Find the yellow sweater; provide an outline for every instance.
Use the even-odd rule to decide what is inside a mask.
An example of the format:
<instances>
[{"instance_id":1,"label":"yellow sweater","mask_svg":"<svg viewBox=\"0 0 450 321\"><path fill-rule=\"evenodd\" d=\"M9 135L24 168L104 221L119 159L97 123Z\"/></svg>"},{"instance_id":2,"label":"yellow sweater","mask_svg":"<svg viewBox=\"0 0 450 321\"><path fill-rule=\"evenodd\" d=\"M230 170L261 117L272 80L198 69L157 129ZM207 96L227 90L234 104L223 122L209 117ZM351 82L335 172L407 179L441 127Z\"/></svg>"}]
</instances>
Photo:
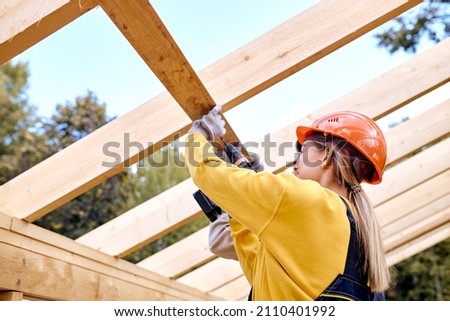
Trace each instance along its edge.
<instances>
[{"instance_id":1,"label":"yellow sweater","mask_svg":"<svg viewBox=\"0 0 450 321\"><path fill-rule=\"evenodd\" d=\"M274 174L266 172L257 173L228 164L216 157L211 146L202 135L194 132L187 135L186 162L191 175L196 185L212 200L231 216L230 224L237 254L244 273L253 288L253 300L314 300L334 279L338 274L344 271L350 235L350 228L345 206L338 194L311 180L301 180L291 173Z\"/></svg>"}]
</instances>

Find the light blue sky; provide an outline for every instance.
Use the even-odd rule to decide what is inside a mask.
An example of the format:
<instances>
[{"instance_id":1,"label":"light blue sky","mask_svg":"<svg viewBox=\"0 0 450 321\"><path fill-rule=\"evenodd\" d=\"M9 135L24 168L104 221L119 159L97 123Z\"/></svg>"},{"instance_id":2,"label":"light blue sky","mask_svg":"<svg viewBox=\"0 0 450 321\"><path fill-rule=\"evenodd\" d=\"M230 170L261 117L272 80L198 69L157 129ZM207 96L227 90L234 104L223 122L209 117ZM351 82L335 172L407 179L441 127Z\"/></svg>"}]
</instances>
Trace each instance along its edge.
<instances>
[{"instance_id":1,"label":"light blue sky","mask_svg":"<svg viewBox=\"0 0 450 321\"><path fill-rule=\"evenodd\" d=\"M56 105L71 101L90 90L96 93L100 101L106 103L109 116L119 116L148 100L165 89L100 8L91 11L15 58L15 61L28 61L31 73L29 93L31 103L38 106L40 115L50 116ZM401 53L389 55L386 50L377 48L373 32L353 42L251 99L227 113L227 118L242 140L259 140L266 134L282 127L335 99L403 62L412 56ZM283 0L282 2L269 0L223 1L196 0L192 1L174 0L153 0L152 4L195 70L200 70L303 10L318 1ZM407 112L403 111L392 117L400 118Z\"/></svg>"}]
</instances>

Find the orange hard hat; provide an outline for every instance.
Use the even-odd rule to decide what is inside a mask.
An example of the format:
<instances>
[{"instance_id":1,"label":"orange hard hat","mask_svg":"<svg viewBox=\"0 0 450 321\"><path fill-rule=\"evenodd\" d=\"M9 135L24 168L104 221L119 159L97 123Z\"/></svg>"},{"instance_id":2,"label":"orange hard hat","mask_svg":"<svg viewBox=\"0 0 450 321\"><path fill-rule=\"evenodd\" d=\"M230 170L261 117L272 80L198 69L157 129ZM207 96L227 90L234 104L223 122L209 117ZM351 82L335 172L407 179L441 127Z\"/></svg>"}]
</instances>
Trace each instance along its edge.
<instances>
[{"instance_id":1,"label":"orange hard hat","mask_svg":"<svg viewBox=\"0 0 450 321\"><path fill-rule=\"evenodd\" d=\"M386 162L386 144L384 136L381 130L375 122L370 118L360 113L349 111L341 111L328 114L315 121L310 127L304 126L299 126L296 131L299 142L303 144L305 139L312 133L322 133L326 136L329 135L343 139L349 143L365 156L370 163L374 166L375 172L371 178L364 178L364 181L373 184L377 184L381 182Z\"/></svg>"}]
</instances>

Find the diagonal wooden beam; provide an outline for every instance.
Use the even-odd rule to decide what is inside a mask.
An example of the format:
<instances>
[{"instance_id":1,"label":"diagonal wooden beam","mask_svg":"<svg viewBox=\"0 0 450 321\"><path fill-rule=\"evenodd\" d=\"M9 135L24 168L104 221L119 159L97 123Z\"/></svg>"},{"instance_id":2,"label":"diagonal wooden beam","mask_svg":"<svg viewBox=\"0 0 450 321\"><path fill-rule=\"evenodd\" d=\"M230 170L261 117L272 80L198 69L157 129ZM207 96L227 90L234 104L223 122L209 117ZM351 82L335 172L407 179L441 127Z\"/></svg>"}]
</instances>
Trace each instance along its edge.
<instances>
[{"instance_id":1,"label":"diagonal wooden beam","mask_svg":"<svg viewBox=\"0 0 450 321\"><path fill-rule=\"evenodd\" d=\"M162 21L151 5L148 0L99 0L99 4L132 46L163 84L167 90L190 117L193 120L199 118L216 104L203 84Z\"/></svg>"},{"instance_id":2,"label":"diagonal wooden beam","mask_svg":"<svg viewBox=\"0 0 450 321\"><path fill-rule=\"evenodd\" d=\"M386 250L390 251L426 233L431 230L435 229L446 223L450 222L450 205L449 198L450 194L448 194L440 199L431 203L431 205L438 203L446 203L446 207L436 213L428 204L422 208L404 218L412 221L416 216L421 217L421 220L412 224L405 219L401 220L390 225L391 229L398 226L402 226L402 229L393 235L384 238L384 243ZM423 217L424 212L428 214L427 216Z\"/></svg>"},{"instance_id":3,"label":"diagonal wooden beam","mask_svg":"<svg viewBox=\"0 0 450 321\"><path fill-rule=\"evenodd\" d=\"M220 258L218 258L177 279L178 282L182 283L205 292L209 292L215 290L224 284L232 281L242 276L242 270L238 261Z\"/></svg>"},{"instance_id":4,"label":"diagonal wooden beam","mask_svg":"<svg viewBox=\"0 0 450 321\"><path fill-rule=\"evenodd\" d=\"M443 225L438 228L418 237L402 246L397 248L393 250L387 254L387 261L389 266L392 266L416 254L429 248L450 237L450 222L444 225Z\"/></svg>"},{"instance_id":5,"label":"diagonal wooden beam","mask_svg":"<svg viewBox=\"0 0 450 321\"><path fill-rule=\"evenodd\" d=\"M219 297L221 297L226 300L233 301L240 301L247 300L250 289L250 285L244 275L232 281L227 283L211 292L210 293Z\"/></svg>"},{"instance_id":6,"label":"diagonal wooden beam","mask_svg":"<svg viewBox=\"0 0 450 321\"><path fill-rule=\"evenodd\" d=\"M450 47L450 41L446 41L442 48L436 47L429 51L413 58L382 76L362 86L349 94L357 103L351 105L345 95L340 100L343 105L334 102L321 108L316 114L332 110L344 109L371 113L375 118L396 106L403 106L408 96L400 95L396 86L391 83L401 83L407 87L411 85L415 89L408 92L412 95L418 96L429 91L430 87L434 87L450 77L450 64L447 58L447 51ZM150 227L143 227L139 224L132 226L126 222L137 221L132 210L98 228L79 239L82 243L97 248L110 254L120 256L125 255L135 250L143 244L155 239L163 230ZM200 214L198 206L192 198L192 194L196 189L191 180L187 179L176 187L163 193L155 198L144 203L139 206L140 220L155 221L159 217L169 217L174 219L165 223L164 232L172 230L170 226L178 227L181 221L185 222ZM399 145L396 137L406 140L405 136L399 135L396 129L392 135L392 140L388 137L388 150L397 150L397 155L406 155L418 149L448 132L448 100L435 109L426 113L422 121L422 116L401 125L402 131L409 133L419 129L421 137ZM291 154L287 153L283 155L275 148L257 148L257 153L261 156L261 160L267 164L269 159L276 167L266 166L266 170L278 171L285 168L287 163L292 160ZM309 117L304 119L270 135L271 141L280 147L282 143L291 141L296 127L300 123L308 124ZM435 70L445 71L440 77L428 77L429 70ZM378 104L380 100L385 102L373 112L370 106ZM443 116L434 124L435 119L433 113L438 113ZM165 204L184 204L177 208ZM363 107L359 102L365 98L364 110L359 109ZM145 229L151 233L134 233ZM368 100L366 92L374 92ZM161 197L162 201L157 201Z\"/></svg>"},{"instance_id":7,"label":"diagonal wooden beam","mask_svg":"<svg viewBox=\"0 0 450 321\"><path fill-rule=\"evenodd\" d=\"M127 1L117 0L99 0L100 5L106 13L153 72L163 84L167 90L192 120L196 120L205 114L216 104L192 67L148 0L131 0ZM227 132L223 139L230 142L240 141L224 116Z\"/></svg>"},{"instance_id":8,"label":"diagonal wooden beam","mask_svg":"<svg viewBox=\"0 0 450 321\"><path fill-rule=\"evenodd\" d=\"M382 235L388 250L392 250L396 246L395 243L402 240L402 232L414 226L419 226L426 220L435 216L440 216L440 214L435 215L435 213L447 213L443 216L447 215L450 208L450 193L434 201L428 203L422 207L410 214L394 221L382 227Z\"/></svg>"},{"instance_id":9,"label":"diagonal wooden beam","mask_svg":"<svg viewBox=\"0 0 450 321\"><path fill-rule=\"evenodd\" d=\"M383 226L395 221L423 206L448 194L448 186L450 186L450 167L447 170L433 177L419 185L412 188L406 192L401 194L387 202L375 208L375 212L380 225ZM406 175L404 179L409 178Z\"/></svg>"},{"instance_id":10,"label":"diagonal wooden beam","mask_svg":"<svg viewBox=\"0 0 450 321\"><path fill-rule=\"evenodd\" d=\"M146 103L113 121L10 181L0 187L0 195L9 202L0 204L0 210L10 215L30 221L35 220L123 170L124 166L132 164L169 142L185 133L191 124L190 120L170 95L163 93ZM199 74L209 91L216 100L224 105L225 111L335 50L419 3L421 1L391 0L377 1L376 4L369 0L357 2L347 0L338 2L332 1L323 1L207 68ZM144 148L130 150L125 143L124 132L135 143ZM448 78L445 68L437 68L433 78L434 82L445 73ZM440 61L437 48L432 62ZM39 179L46 176L46 183ZM443 50L445 45L437 46ZM419 87L426 82L421 81ZM316 21L321 21L319 27Z\"/></svg>"},{"instance_id":11,"label":"diagonal wooden beam","mask_svg":"<svg viewBox=\"0 0 450 321\"><path fill-rule=\"evenodd\" d=\"M437 143L412 156L395 166L386 170L383 176L383 182L379 185L374 185L364 184L364 188L372 203L377 206L381 206L385 203L393 199L405 191L421 184L422 182L443 172L449 168L450 164L442 160L450 159L450 136ZM410 153L412 150L406 149L405 151ZM416 127L421 128L426 126Z\"/></svg>"},{"instance_id":12,"label":"diagonal wooden beam","mask_svg":"<svg viewBox=\"0 0 450 321\"><path fill-rule=\"evenodd\" d=\"M215 258L215 256L209 251L208 244L208 235L209 227L205 227L195 232L179 241L139 262L137 265L169 278L177 278Z\"/></svg>"},{"instance_id":13,"label":"diagonal wooden beam","mask_svg":"<svg viewBox=\"0 0 450 321\"><path fill-rule=\"evenodd\" d=\"M22 0L17 0L13 1L4 1L0 6L1 11L0 16L0 65L10 60L27 49L68 24L93 8L97 6L97 0L62 0L44 1Z\"/></svg>"},{"instance_id":14,"label":"diagonal wooden beam","mask_svg":"<svg viewBox=\"0 0 450 321\"><path fill-rule=\"evenodd\" d=\"M168 190L161 193L157 196L141 204L125 213L98 227L95 232L87 233L76 240L78 242L95 248L111 255L122 257L130 253L148 243L157 239L175 229L192 220L202 214L192 195L198 189L194 184L190 178ZM164 210L164 214L160 211Z\"/></svg>"}]
</instances>

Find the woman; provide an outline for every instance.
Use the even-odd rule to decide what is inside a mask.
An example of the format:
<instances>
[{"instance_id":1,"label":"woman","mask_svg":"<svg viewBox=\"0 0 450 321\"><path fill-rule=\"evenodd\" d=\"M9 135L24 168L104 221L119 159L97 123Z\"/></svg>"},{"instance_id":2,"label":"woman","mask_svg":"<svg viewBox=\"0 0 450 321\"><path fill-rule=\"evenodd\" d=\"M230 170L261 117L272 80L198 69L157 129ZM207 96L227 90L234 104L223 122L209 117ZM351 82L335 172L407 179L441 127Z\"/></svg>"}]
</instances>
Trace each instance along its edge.
<instances>
[{"instance_id":1,"label":"woman","mask_svg":"<svg viewBox=\"0 0 450 321\"><path fill-rule=\"evenodd\" d=\"M371 300L379 298L375 294L384 291L389 286L389 273L384 256L379 228L369 202L360 185L363 181L373 184L381 182L386 159L386 145L382 132L370 118L354 112L340 112L325 116L314 122L311 127L299 126L296 131L301 150L294 166L294 173L281 173L276 175L266 172L257 173L229 165L214 155L213 147L207 143L225 134L224 123L220 116L220 106L216 106L206 115L194 122L187 139L187 164L194 182L206 195L231 216L229 221L236 254L252 289L252 300Z\"/></svg>"}]
</instances>

